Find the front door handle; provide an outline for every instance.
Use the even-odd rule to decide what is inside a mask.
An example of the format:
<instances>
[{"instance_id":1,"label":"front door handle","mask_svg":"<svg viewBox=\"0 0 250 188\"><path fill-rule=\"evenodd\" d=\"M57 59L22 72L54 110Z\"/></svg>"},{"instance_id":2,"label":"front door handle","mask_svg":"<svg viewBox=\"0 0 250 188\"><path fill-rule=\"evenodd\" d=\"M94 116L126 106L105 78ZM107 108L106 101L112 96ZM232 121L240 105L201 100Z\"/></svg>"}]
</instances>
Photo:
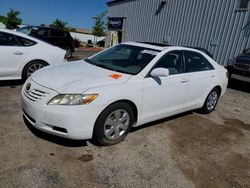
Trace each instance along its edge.
<instances>
[{"instance_id":1,"label":"front door handle","mask_svg":"<svg viewBox=\"0 0 250 188\"><path fill-rule=\"evenodd\" d=\"M183 83L189 82L188 81L188 79L186 78L182 78L180 82Z\"/></svg>"},{"instance_id":2,"label":"front door handle","mask_svg":"<svg viewBox=\"0 0 250 188\"><path fill-rule=\"evenodd\" d=\"M14 52L15 55L23 55L23 52L19 51Z\"/></svg>"}]
</instances>

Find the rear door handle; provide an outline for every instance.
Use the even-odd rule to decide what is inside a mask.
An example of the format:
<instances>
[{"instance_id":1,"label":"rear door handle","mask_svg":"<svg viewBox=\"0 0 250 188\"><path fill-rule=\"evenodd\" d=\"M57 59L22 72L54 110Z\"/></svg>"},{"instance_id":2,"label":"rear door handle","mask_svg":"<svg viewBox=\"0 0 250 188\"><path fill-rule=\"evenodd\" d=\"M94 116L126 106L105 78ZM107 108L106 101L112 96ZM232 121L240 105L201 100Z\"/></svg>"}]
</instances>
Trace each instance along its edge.
<instances>
[{"instance_id":1,"label":"rear door handle","mask_svg":"<svg viewBox=\"0 0 250 188\"><path fill-rule=\"evenodd\" d=\"M23 55L23 52L19 51L14 52L15 55Z\"/></svg>"},{"instance_id":2,"label":"rear door handle","mask_svg":"<svg viewBox=\"0 0 250 188\"><path fill-rule=\"evenodd\" d=\"M188 81L188 79L186 78L182 78L180 82L183 83L189 82Z\"/></svg>"}]
</instances>

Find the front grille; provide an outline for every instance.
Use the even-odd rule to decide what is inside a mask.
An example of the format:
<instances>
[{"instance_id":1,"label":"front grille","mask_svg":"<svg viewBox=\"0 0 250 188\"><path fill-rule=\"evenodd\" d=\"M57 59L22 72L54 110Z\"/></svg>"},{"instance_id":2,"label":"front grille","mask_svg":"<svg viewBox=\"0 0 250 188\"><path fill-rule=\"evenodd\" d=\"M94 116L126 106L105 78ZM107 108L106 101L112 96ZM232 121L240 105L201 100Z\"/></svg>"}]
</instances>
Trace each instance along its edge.
<instances>
[{"instance_id":1,"label":"front grille","mask_svg":"<svg viewBox=\"0 0 250 188\"><path fill-rule=\"evenodd\" d=\"M43 97L47 97L45 96L49 94L50 93L36 89L33 89L30 91L25 90L24 93L26 97L30 100L34 102L41 100Z\"/></svg>"}]
</instances>

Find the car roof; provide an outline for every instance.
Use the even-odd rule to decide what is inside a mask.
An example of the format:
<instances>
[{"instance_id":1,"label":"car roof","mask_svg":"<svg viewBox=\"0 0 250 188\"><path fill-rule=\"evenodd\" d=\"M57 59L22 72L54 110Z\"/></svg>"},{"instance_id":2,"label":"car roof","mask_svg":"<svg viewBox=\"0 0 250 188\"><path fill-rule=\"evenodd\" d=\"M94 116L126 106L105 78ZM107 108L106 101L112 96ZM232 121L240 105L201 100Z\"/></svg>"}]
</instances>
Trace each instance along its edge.
<instances>
[{"instance_id":1,"label":"car roof","mask_svg":"<svg viewBox=\"0 0 250 188\"><path fill-rule=\"evenodd\" d=\"M44 29L48 29L57 30L65 32L69 32L67 31L66 31L59 29L47 26L41 26L27 25L29 26L25 26L18 29L27 28L31 28Z\"/></svg>"},{"instance_id":2,"label":"car roof","mask_svg":"<svg viewBox=\"0 0 250 188\"><path fill-rule=\"evenodd\" d=\"M5 29L0 29L0 31L12 34L19 36L24 37L26 38L37 42L41 42L42 41L33 37L30 37L29 35L19 32L13 30Z\"/></svg>"},{"instance_id":3,"label":"car roof","mask_svg":"<svg viewBox=\"0 0 250 188\"><path fill-rule=\"evenodd\" d=\"M33 41L38 43L42 43L48 45L56 47L57 46L51 45L53 44L48 43L45 41L41 40L38 38L22 33L17 31L6 29L0 29L0 32L10 33L11 34L26 38Z\"/></svg>"},{"instance_id":4,"label":"car roof","mask_svg":"<svg viewBox=\"0 0 250 188\"><path fill-rule=\"evenodd\" d=\"M160 44L159 46L159 43L143 42L125 42L121 44L123 44L134 45L135 46L148 48L153 49L160 51L167 50L165 49L172 50L187 50L197 52L204 54L206 54L207 56L207 54L200 50L192 47L177 46L173 46L165 44Z\"/></svg>"},{"instance_id":5,"label":"car roof","mask_svg":"<svg viewBox=\"0 0 250 188\"><path fill-rule=\"evenodd\" d=\"M159 46L158 46L151 44L147 43L135 42L124 42L121 44L126 44L135 46L147 48L154 49L160 51L162 51L167 48L164 46L165 47Z\"/></svg>"}]
</instances>

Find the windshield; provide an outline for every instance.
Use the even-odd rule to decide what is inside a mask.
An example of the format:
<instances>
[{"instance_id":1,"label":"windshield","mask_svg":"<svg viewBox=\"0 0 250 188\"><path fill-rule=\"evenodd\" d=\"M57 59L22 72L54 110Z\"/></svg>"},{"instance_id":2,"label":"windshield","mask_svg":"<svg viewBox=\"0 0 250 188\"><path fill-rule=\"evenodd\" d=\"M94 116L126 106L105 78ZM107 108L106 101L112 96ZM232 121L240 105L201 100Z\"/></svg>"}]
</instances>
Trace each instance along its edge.
<instances>
[{"instance_id":1,"label":"windshield","mask_svg":"<svg viewBox=\"0 0 250 188\"><path fill-rule=\"evenodd\" d=\"M116 71L129 74L133 74L133 75L137 74L155 57L159 51L142 47L135 46L129 45L121 44L104 51L97 55L91 58L84 60L87 62L97 66Z\"/></svg>"}]
</instances>

